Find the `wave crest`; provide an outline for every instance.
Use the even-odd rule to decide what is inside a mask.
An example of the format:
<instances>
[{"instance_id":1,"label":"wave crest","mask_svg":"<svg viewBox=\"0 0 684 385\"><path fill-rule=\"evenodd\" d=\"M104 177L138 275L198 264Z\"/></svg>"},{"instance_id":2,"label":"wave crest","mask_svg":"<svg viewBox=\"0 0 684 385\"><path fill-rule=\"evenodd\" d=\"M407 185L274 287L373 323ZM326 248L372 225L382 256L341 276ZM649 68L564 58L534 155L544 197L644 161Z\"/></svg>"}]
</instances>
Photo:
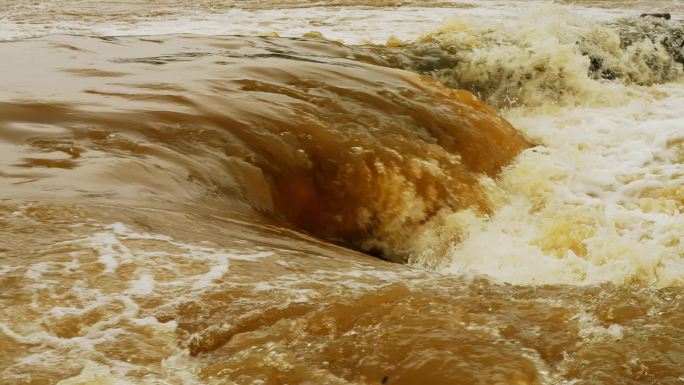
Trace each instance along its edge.
<instances>
[{"instance_id":1,"label":"wave crest","mask_svg":"<svg viewBox=\"0 0 684 385\"><path fill-rule=\"evenodd\" d=\"M403 260L422 227L441 212L473 207L482 213L490 207L486 182L529 144L511 125L468 92L449 89L431 79L410 72L354 61L355 49L328 42L272 38L181 36L138 38L93 38L59 37L4 43L11 60L27 49L45 55L39 62L8 65L19 73L7 76L22 80L12 87L24 98L0 104L0 120L19 143L29 143L27 147L8 147L5 175L12 176L6 184L24 194L20 183L30 183L33 191L57 191L66 195L108 196L118 200L188 202L222 209L249 206L259 215L286 222L324 238L380 254L394 260ZM55 80L48 84L21 76L28 67ZM27 168L42 172L27 182Z\"/></svg>"},{"instance_id":2,"label":"wave crest","mask_svg":"<svg viewBox=\"0 0 684 385\"><path fill-rule=\"evenodd\" d=\"M452 18L440 28L411 43L390 42L395 48L380 48L388 65L407 69L431 76L450 87L469 90L490 104L501 107L523 106L537 106L552 104L610 103L615 100L622 100L621 94L625 92L612 81L624 84L650 85L675 80L684 74L684 23L653 18L626 18L608 22L593 23L567 11L564 7L555 5L546 7L524 18L494 24L479 20Z\"/></svg>"}]
</instances>

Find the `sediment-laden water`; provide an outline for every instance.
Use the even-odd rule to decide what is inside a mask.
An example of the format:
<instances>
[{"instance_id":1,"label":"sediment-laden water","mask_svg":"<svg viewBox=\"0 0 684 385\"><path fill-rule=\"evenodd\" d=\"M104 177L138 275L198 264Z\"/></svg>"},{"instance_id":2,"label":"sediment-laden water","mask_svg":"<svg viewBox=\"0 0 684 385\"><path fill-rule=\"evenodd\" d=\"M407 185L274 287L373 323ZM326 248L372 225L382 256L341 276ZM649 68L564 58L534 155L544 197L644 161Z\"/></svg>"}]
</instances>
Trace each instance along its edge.
<instances>
[{"instance_id":1,"label":"sediment-laden water","mask_svg":"<svg viewBox=\"0 0 684 385\"><path fill-rule=\"evenodd\" d=\"M684 28L677 2L582 2L571 6L530 1L494 2L230 2L226 1L129 3L77 1L33 2L0 1L0 213L0 384L684 384L684 88ZM672 11L674 20L635 17L644 11Z\"/></svg>"}]
</instances>

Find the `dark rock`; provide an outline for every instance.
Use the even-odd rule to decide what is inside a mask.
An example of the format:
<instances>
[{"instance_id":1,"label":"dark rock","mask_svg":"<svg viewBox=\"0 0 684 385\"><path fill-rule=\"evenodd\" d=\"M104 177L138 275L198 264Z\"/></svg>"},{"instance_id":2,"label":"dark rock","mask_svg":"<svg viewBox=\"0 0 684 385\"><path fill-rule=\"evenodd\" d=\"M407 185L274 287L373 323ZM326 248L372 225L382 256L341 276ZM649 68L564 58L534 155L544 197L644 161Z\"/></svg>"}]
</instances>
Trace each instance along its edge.
<instances>
[{"instance_id":1,"label":"dark rock","mask_svg":"<svg viewBox=\"0 0 684 385\"><path fill-rule=\"evenodd\" d=\"M667 20L671 20L671 14L669 13L644 13L639 16L641 17L652 17L659 18Z\"/></svg>"}]
</instances>

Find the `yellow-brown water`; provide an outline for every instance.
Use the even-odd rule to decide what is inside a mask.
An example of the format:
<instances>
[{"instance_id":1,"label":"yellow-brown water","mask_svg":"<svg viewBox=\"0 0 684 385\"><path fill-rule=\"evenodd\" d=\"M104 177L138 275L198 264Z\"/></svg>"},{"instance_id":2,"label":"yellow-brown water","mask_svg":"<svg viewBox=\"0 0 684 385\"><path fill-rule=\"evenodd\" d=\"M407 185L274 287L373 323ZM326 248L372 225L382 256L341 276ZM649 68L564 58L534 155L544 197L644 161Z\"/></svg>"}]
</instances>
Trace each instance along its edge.
<instances>
[{"instance_id":1,"label":"yellow-brown water","mask_svg":"<svg viewBox=\"0 0 684 385\"><path fill-rule=\"evenodd\" d=\"M496 284L485 278L462 278L432 274L372 259L267 225L244 224L244 218L227 219L200 212L181 214L155 210L4 202L3 215L13 220L2 228L15 236L4 259L10 263L3 275L2 372L3 383L52 383L81 374L63 383L116 383L114 377L133 383L381 383L386 376L389 383L479 384L500 383L522 384L559 383L569 378L595 383L679 383L682 342L677 336L684 321L680 290L607 285L584 288L563 286L524 287ZM118 265L108 271L102 255L118 259ZM132 225L102 226L119 220Z\"/></svg>"},{"instance_id":2,"label":"yellow-brown water","mask_svg":"<svg viewBox=\"0 0 684 385\"><path fill-rule=\"evenodd\" d=\"M410 68L455 86L437 72L426 51L440 44L447 58L462 27L451 24L409 46L357 47L315 39L185 35L102 37L56 35L0 43L0 384L684 384L684 301L682 264L682 128L675 112L661 112L681 103L678 62L664 56L652 83L675 81L658 89L620 88L591 76L589 58L580 55L561 67L575 78L547 85L557 67L534 76L525 92L514 94L510 75L469 86L495 103L514 97L538 108L507 111L519 130L469 92L449 88L434 79L392 67ZM637 117L616 121L652 128L649 135L627 126L613 132L610 116L637 109L631 99L654 98ZM620 162L621 146L635 151L613 184L604 166ZM484 62L479 70L455 67L463 77L496 72L502 62ZM556 107L582 99L601 104L621 90L626 94L595 107ZM625 74L640 56L613 52ZM519 54L504 56L524 68L539 57ZM563 266L552 271L536 251ZM584 172L595 160L599 179ZM665 123L645 125L652 114ZM666 55L656 46L645 55ZM534 95L547 96L549 107ZM581 128L566 134L564 126Z\"/></svg>"},{"instance_id":3,"label":"yellow-brown water","mask_svg":"<svg viewBox=\"0 0 684 385\"><path fill-rule=\"evenodd\" d=\"M481 211L488 210L486 187L480 179L492 177L529 143L495 112L466 92L455 91L411 73L355 62L353 50L330 43L267 38L177 36L109 39L61 37L5 43L5 53L19 61L2 65L8 81L6 101L2 106L3 135L9 143L24 142L16 151L4 151L6 191L27 184L52 196L98 197L118 200L188 202L222 207L243 204L321 236L370 249L372 242L400 251L418 227L444 209L453 210L474 206ZM49 52L46 58L51 64L20 57L22 51ZM22 78L26 70L34 75L15 85L11 79Z\"/></svg>"}]
</instances>

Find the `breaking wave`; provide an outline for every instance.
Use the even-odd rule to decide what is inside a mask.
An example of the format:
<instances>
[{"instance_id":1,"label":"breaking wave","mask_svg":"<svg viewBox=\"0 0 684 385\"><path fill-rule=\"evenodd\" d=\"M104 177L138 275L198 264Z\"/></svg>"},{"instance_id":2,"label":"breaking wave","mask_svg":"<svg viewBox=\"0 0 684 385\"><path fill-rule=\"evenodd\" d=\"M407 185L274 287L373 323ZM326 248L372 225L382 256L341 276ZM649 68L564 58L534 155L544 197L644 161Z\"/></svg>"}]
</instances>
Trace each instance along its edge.
<instances>
[{"instance_id":1,"label":"breaking wave","mask_svg":"<svg viewBox=\"0 0 684 385\"><path fill-rule=\"evenodd\" d=\"M649 85L673 81L682 76L684 61L684 23L651 17L621 19L598 23L586 19L564 7L552 4L519 19L505 22L491 22L455 17L450 19L439 29L425 35L413 43L390 39L387 47L375 47L382 52L384 64L407 69L431 76L449 87L469 90L490 104L500 107L526 106L530 107L554 104L571 105L591 103L613 104L625 102L623 84Z\"/></svg>"},{"instance_id":2,"label":"breaking wave","mask_svg":"<svg viewBox=\"0 0 684 385\"><path fill-rule=\"evenodd\" d=\"M484 214L491 206L488 190L492 180L529 142L493 110L467 92L451 90L434 81L409 72L353 61L354 50L335 43L273 38L170 36L137 38L92 38L58 37L3 43L10 57L21 58L11 50L29 49L47 53L41 62L14 66L18 71L35 64L35 71L55 77L50 86L34 88L28 79L19 99L0 103L0 122L9 129L2 135L27 142L29 146L8 148L4 172L17 185L29 180L56 195L58 191L90 196L136 200L158 200L233 207L246 205L272 219L280 220L319 236L395 260L404 260L416 234L443 213L470 207ZM90 64L76 66L70 61L75 52ZM75 172L80 176L77 189L73 184Z\"/></svg>"}]
</instances>

